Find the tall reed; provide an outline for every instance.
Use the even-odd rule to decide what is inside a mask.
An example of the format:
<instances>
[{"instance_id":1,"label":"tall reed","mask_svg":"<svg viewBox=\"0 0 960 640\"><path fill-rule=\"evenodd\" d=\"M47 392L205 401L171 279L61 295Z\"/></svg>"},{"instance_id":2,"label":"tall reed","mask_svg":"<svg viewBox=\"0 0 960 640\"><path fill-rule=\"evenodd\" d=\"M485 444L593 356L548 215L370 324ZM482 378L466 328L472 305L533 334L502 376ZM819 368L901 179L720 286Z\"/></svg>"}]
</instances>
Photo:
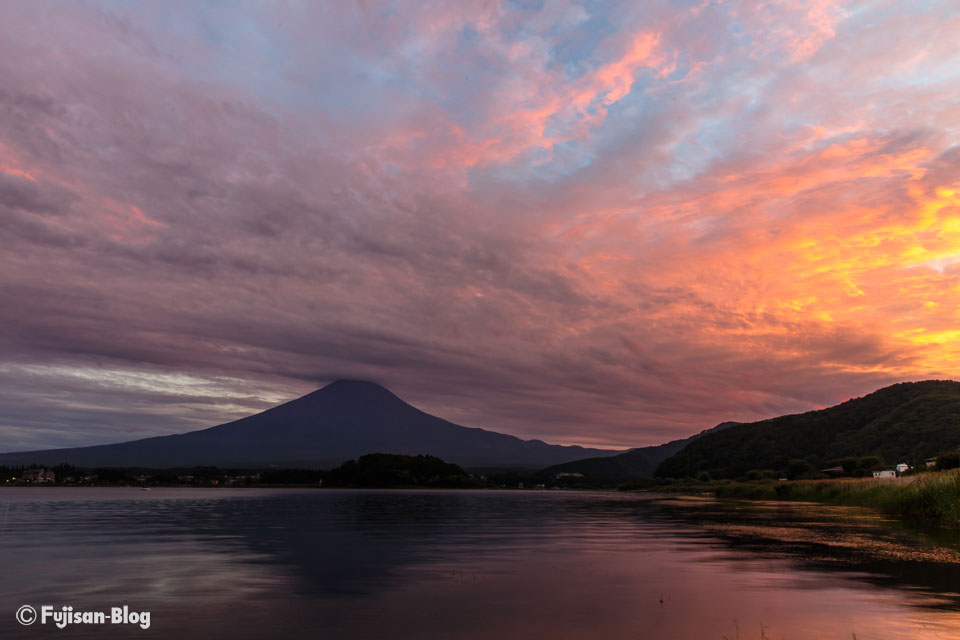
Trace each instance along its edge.
<instances>
[{"instance_id":1,"label":"tall reed","mask_svg":"<svg viewBox=\"0 0 960 640\"><path fill-rule=\"evenodd\" d=\"M716 487L717 496L724 497L759 498L774 498L871 507L893 517L932 526L960 529L960 469L940 472L922 473L895 478L878 479L872 478L846 478L819 480L805 480L776 483L734 483Z\"/></svg>"}]
</instances>

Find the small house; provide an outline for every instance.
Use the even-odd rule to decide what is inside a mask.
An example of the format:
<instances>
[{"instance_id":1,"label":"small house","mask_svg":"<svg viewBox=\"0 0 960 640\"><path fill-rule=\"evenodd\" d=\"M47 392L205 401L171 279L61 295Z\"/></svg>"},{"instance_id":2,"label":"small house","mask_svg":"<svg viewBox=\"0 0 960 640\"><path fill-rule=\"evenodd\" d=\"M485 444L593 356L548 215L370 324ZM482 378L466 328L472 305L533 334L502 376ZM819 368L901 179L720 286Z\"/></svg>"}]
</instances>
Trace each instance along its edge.
<instances>
[{"instance_id":1,"label":"small house","mask_svg":"<svg viewBox=\"0 0 960 640\"><path fill-rule=\"evenodd\" d=\"M873 471L873 476L875 479L896 478L896 472L892 469Z\"/></svg>"},{"instance_id":2,"label":"small house","mask_svg":"<svg viewBox=\"0 0 960 640\"><path fill-rule=\"evenodd\" d=\"M51 483L55 482L55 476L54 472L43 468L30 468L23 471L22 477L24 482L35 483Z\"/></svg>"},{"instance_id":3,"label":"small house","mask_svg":"<svg viewBox=\"0 0 960 640\"><path fill-rule=\"evenodd\" d=\"M900 463L896 466L896 470L898 474L902 474L907 472L910 468L908 464L904 463Z\"/></svg>"},{"instance_id":4,"label":"small house","mask_svg":"<svg viewBox=\"0 0 960 640\"><path fill-rule=\"evenodd\" d=\"M936 466L937 460L936 462L936 458L925 459L925 466L928 467L932 467Z\"/></svg>"}]
</instances>

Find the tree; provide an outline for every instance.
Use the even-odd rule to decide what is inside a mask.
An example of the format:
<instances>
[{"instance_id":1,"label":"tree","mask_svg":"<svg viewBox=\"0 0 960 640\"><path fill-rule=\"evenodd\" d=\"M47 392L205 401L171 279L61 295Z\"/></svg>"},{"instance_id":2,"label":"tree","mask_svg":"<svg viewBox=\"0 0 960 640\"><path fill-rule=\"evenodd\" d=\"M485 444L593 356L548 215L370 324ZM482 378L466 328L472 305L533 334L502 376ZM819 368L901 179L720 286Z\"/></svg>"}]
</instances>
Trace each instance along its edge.
<instances>
[{"instance_id":1,"label":"tree","mask_svg":"<svg viewBox=\"0 0 960 640\"><path fill-rule=\"evenodd\" d=\"M810 463L802 459L792 459L784 471L784 474L791 479L795 479L815 474L818 471Z\"/></svg>"}]
</instances>

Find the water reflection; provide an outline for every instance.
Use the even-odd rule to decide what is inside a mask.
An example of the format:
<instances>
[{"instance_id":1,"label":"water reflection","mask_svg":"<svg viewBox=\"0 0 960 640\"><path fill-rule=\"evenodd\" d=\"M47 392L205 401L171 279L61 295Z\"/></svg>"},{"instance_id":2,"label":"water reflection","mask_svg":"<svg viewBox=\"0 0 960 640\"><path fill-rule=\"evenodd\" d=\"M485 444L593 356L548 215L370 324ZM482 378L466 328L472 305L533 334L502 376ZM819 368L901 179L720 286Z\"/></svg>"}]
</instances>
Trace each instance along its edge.
<instances>
[{"instance_id":1,"label":"water reflection","mask_svg":"<svg viewBox=\"0 0 960 640\"><path fill-rule=\"evenodd\" d=\"M886 587L909 590L927 596L910 599L917 606L960 611L960 551L955 537L948 532L932 532L908 527L864 509L829 506L810 503L722 501L706 498L671 497L655 501L670 520L685 524L676 533L682 536L697 536L704 532L725 542L731 549L751 551L754 556L787 558L808 568L845 574L850 579Z\"/></svg>"},{"instance_id":2,"label":"water reflection","mask_svg":"<svg viewBox=\"0 0 960 640\"><path fill-rule=\"evenodd\" d=\"M24 632L12 620L15 609L25 603L69 604L94 610L124 602L153 611L153 626L147 631L114 628L30 629L33 636L52 631L67 637L262 637L277 630L328 637L471 638L549 636L556 638L736 638L777 638L917 638L960 638L957 550L860 511L809 505L735 502L615 493L438 491L432 492L217 490L48 489L0 489L0 564L4 571L0 635Z\"/></svg>"}]
</instances>

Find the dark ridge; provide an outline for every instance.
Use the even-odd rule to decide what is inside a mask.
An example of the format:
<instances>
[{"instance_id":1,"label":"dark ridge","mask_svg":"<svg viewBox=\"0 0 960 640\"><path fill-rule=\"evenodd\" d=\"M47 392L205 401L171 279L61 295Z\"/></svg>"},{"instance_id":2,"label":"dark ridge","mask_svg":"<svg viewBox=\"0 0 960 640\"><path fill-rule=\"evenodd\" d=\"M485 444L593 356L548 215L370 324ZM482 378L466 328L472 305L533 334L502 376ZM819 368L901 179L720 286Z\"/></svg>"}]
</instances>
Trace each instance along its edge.
<instances>
[{"instance_id":1,"label":"dark ridge","mask_svg":"<svg viewBox=\"0 0 960 640\"><path fill-rule=\"evenodd\" d=\"M819 470L842 458L878 456L888 467L904 461L912 466L923 465L924 460L944 452L955 452L960 446L960 381L931 380L921 382L899 383L825 409L742 424L699 438L660 464L656 471L658 477L696 477L704 471L714 478L737 478L752 470L782 470L793 467Z\"/></svg>"},{"instance_id":2,"label":"dark ridge","mask_svg":"<svg viewBox=\"0 0 960 640\"><path fill-rule=\"evenodd\" d=\"M675 440L664 444L633 449L627 452L612 456L588 458L547 467L543 472L552 476L562 473L582 473L585 481L597 483L620 483L651 478L660 463L682 449L693 440L709 433L727 428L739 423L734 422L724 422L710 429L705 430L688 438Z\"/></svg>"}]
</instances>

